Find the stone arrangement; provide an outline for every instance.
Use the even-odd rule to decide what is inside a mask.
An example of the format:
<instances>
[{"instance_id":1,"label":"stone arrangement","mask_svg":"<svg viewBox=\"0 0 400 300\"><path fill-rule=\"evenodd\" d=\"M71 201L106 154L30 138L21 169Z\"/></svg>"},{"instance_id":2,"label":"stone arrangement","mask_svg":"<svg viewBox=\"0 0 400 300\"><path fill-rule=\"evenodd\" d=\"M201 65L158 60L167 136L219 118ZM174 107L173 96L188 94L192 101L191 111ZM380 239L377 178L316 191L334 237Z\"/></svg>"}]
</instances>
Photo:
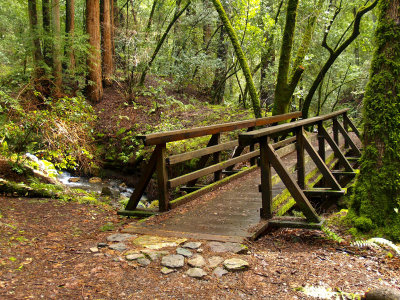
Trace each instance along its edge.
<instances>
[{"instance_id":1,"label":"stone arrangement","mask_svg":"<svg viewBox=\"0 0 400 300\"><path fill-rule=\"evenodd\" d=\"M247 270L250 264L240 256L248 252L247 247L238 243L208 242L204 244L197 241L188 241L183 238L179 238L161 237L146 235L139 236L130 234L117 233L111 235L106 238L106 243L102 242L89 249L91 253L98 253L107 248L114 251L119 257L113 259L116 261L126 261L141 267L146 267L152 264L159 266L162 274L167 275L180 271L187 276L200 279L208 275L221 277L231 272ZM210 250L207 256L203 255L204 247ZM120 259L122 255L125 259ZM167 248L169 250L161 250Z\"/></svg>"}]
</instances>

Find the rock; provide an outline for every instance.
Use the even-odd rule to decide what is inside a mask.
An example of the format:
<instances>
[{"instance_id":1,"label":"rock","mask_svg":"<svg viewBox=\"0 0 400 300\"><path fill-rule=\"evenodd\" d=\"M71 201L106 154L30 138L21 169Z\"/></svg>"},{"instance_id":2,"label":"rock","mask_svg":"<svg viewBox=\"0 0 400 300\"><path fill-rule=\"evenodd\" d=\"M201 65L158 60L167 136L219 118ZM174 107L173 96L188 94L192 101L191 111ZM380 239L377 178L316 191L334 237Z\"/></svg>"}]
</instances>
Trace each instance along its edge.
<instances>
[{"instance_id":1,"label":"rock","mask_svg":"<svg viewBox=\"0 0 400 300\"><path fill-rule=\"evenodd\" d=\"M191 277L196 278L201 278L207 275L207 274L203 269L199 268L191 268L187 270L186 274Z\"/></svg>"},{"instance_id":2,"label":"rock","mask_svg":"<svg viewBox=\"0 0 400 300\"><path fill-rule=\"evenodd\" d=\"M78 177L72 177L68 179L68 182L77 183L75 182L80 182L81 179Z\"/></svg>"},{"instance_id":3,"label":"rock","mask_svg":"<svg viewBox=\"0 0 400 300\"><path fill-rule=\"evenodd\" d=\"M161 265L162 265L169 268L179 268L184 266L184 256L180 255L167 255L162 258Z\"/></svg>"},{"instance_id":4,"label":"rock","mask_svg":"<svg viewBox=\"0 0 400 300\"><path fill-rule=\"evenodd\" d=\"M137 260L143 258L145 258L144 254L138 253L134 253L126 255L126 260L130 261Z\"/></svg>"},{"instance_id":5,"label":"rock","mask_svg":"<svg viewBox=\"0 0 400 300\"><path fill-rule=\"evenodd\" d=\"M145 235L135 239L133 242L135 245L143 247L149 249L156 250L161 249L167 247L176 247L181 244L185 242L186 242L187 239L181 238L180 239L168 237L162 237Z\"/></svg>"},{"instance_id":6,"label":"rock","mask_svg":"<svg viewBox=\"0 0 400 300\"><path fill-rule=\"evenodd\" d=\"M165 267L164 267L161 269L161 273L167 275L174 272L176 271L173 269L172 269Z\"/></svg>"},{"instance_id":7,"label":"rock","mask_svg":"<svg viewBox=\"0 0 400 300\"><path fill-rule=\"evenodd\" d=\"M376 288L371 290L366 293L363 299L370 300L400 300L400 291L397 290L393 288Z\"/></svg>"},{"instance_id":8,"label":"rock","mask_svg":"<svg viewBox=\"0 0 400 300\"><path fill-rule=\"evenodd\" d=\"M210 268L214 268L216 267L224 261L225 260L221 257L219 256L214 256L208 259L208 264Z\"/></svg>"},{"instance_id":9,"label":"rock","mask_svg":"<svg viewBox=\"0 0 400 300\"><path fill-rule=\"evenodd\" d=\"M137 236L129 234L123 233L116 233L118 234L113 234L107 237L107 241L112 242L120 242L125 241L130 238L135 237Z\"/></svg>"},{"instance_id":10,"label":"rock","mask_svg":"<svg viewBox=\"0 0 400 300\"><path fill-rule=\"evenodd\" d=\"M97 177L93 177L89 179L89 183L95 184L96 183L100 183L102 182L101 178Z\"/></svg>"},{"instance_id":11,"label":"rock","mask_svg":"<svg viewBox=\"0 0 400 300\"><path fill-rule=\"evenodd\" d=\"M100 250L96 247L93 247L89 249L92 253L98 253L99 251Z\"/></svg>"},{"instance_id":12,"label":"rock","mask_svg":"<svg viewBox=\"0 0 400 300\"><path fill-rule=\"evenodd\" d=\"M111 188L109 187L104 186L103 188L102 186L101 195L104 196L113 196L113 194Z\"/></svg>"},{"instance_id":13,"label":"rock","mask_svg":"<svg viewBox=\"0 0 400 300\"><path fill-rule=\"evenodd\" d=\"M142 266L147 266L149 265L151 261L149 259L145 258L139 258L138 260L137 258L137 263Z\"/></svg>"},{"instance_id":14,"label":"rock","mask_svg":"<svg viewBox=\"0 0 400 300\"><path fill-rule=\"evenodd\" d=\"M226 242L228 243L216 242L211 242L207 245L209 245L212 252L222 253L223 252L231 252L237 254L239 254L247 252L248 248L244 245L242 245L238 243L234 243Z\"/></svg>"},{"instance_id":15,"label":"rock","mask_svg":"<svg viewBox=\"0 0 400 300\"><path fill-rule=\"evenodd\" d=\"M181 246L184 248L197 249L203 244L200 242L187 242L183 245Z\"/></svg>"},{"instance_id":16,"label":"rock","mask_svg":"<svg viewBox=\"0 0 400 300\"><path fill-rule=\"evenodd\" d=\"M200 248L196 250L198 254L199 253L203 253L204 250L201 248Z\"/></svg>"},{"instance_id":17,"label":"rock","mask_svg":"<svg viewBox=\"0 0 400 300\"><path fill-rule=\"evenodd\" d=\"M213 272L214 275L219 278L228 273L228 271L221 267L217 267Z\"/></svg>"},{"instance_id":18,"label":"rock","mask_svg":"<svg viewBox=\"0 0 400 300\"><path fill-rule=\"evenodd\" d=\"M152 261L156 260L161 257L169 254L169 252L167 251L158 251L143 249L145 250L141 250L141 254L142 253L148 258Z\"/></svg>"},{"instance_id":19,"label":"rock","mask_svg":"<svg viewBox=\"0 0 400 300\"><path fill-rule=\"evenodd\" d=\"M224 267L229 271L235 271L247 269L249 266L248 262L244 260L236 258L232 258L224 261Z\"/></svg>"},{"instance_id":20,"label":"rock","mask_svg":"<svg viewBox=\"0 0 400 300\"><path fill-rule=\"evenodd\" d=\"M193 267L197 268L201 268L201 267L205 266L206 263L204 258L201 255L197 255L192 258L188 260L188 264Z\"/></svg>"},{"instance_id":21,"label":"rock","mask_svg":"<svg viewBox=\"0 0 400 300\"><path fill-rule=\"evenodd\" d=\"M123 243L115 243L117 244L113 244L109 246L109 249L122 252L123 251L127 249L127 246Z\"/></svg>"},{"instance_id":22,"label":"rock","mask_svg":"<svg viewBox=\"0 0 400 300\"><path fill-rule=\"evenodd\" d=\"M180 248L180 247L176 249L177 254L184 255L182 256L188 257L192 257L193 255L191 251L187 249L183 248Z\"/></svg>"},{"instance_id":23,"label":"rock","mask_svg":"<svg viewBox=\"0 0 400 300\"><path fill-rule=\"evenodd\" d=\"M104 248L108 246L108 244L106 243L98 243L97 246L99 248Z\"/></svg>"}]
</instances>

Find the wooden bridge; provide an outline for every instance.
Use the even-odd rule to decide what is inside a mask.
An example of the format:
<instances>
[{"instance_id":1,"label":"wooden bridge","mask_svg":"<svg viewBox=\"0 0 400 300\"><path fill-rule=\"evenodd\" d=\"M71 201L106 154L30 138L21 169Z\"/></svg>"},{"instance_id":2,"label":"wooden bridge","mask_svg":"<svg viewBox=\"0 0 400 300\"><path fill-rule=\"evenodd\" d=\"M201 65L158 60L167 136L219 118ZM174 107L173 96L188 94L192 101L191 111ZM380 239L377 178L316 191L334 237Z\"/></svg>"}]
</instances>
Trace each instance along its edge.
<instances>
[{"instance_id":1,"label":"wooden bridge","mask_svg":"<svg viewBox=\"0 0 400 300\"><path fill-rule=\"evenodd\" d=\"M132 216L156 216L125 229L129 232L157 234L228 241L240 241L246 238L255 238L270 226L289 227L320 228L323 221L317 212L324 203L331 203L346 193L344 187L356 174L354 169L360 156L360 134L347 115L348 108L334 113L298 121L302 114L298 112L251 120L139 136L147 146L156 145L139 183L125 208L118 214ZM146 188L154 174L156 175L159 194L159 210L137 209L138 204ZM167 156L167 144L193 138L203 139L211 136L204 148L197 150ZM191 160L196 161L195 171L184 174L176 174L176 170L186 169L181 164ZM295 209L302 217L284 216ZM290 122L277 125L282 121Z\"/></svg>"}]
</instances>

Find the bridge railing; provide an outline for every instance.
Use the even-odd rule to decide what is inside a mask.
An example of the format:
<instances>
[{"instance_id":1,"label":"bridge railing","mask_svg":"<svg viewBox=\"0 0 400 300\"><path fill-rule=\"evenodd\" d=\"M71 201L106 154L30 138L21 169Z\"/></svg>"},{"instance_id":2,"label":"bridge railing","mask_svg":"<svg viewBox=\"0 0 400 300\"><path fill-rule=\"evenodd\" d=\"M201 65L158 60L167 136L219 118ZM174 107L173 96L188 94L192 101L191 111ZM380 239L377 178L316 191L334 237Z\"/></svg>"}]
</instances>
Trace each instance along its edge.
<instances>
[{"instance_id":1,"label":"bridge railing","mask_svg":"<svg viewBox=\"0 0 400 300\"><path fill-rule=\"evenodd\" d=\"M348 126L360 138L360 133L348 117L347 114L348 108L325 115L311 118L244 133L239 134L239 145L243 147L247 145L258 143L260 148L260 157L261 181L260 190L262 194L262 200L261 217L265 219L271 219L270 224L274 223L272 207L273 202L272 191L272 175L271 168L273 167L283 182L298 206L306 217L307 222L316 223L320 223L320 218L310 203L309 198L316 195L337 194L345 194L336 177L348 175L354 176L355 173L347 157L344 155L339 146L339 133L343 136L345 143L344 148L350 147L352 154L358 158L361 154L360 150L350 137L348 131ZM271 143L271 140L278 137L286 136L292 132L296 137L297 167L297 181L287 170L278 154ZM308 190L305 188L305 152L307 152L323 176L325 188ZM325 142L327 142L337 158L344 171L331 171L326 163L325 156ZM311 142L306 138L304 133L305 127L315 126L316 125L318 129L318 150L315 150ZM328 132L324 125L329 122L332 127L333 138ZM291 222L280 221L282 226L289 226ZM343 123L339 122L339 116Z\"/></svg>"},{"instance_id":2,"label":"bridge railing","mask_svg":"<svg viewBox=\"0 0 400 300\"><path fill-rule=\"evenodd\" d=\"M145 168L140 180L133 193L125 209L119 213L125 215L131 215L140 214L140 211L136 209L139 202L154 173L156 173L159 196L159 211L166 211L184 202L185 201L174 201L170 202L170 195L169 190L178 187L188 192L195 191L200 187L195 186L198 179L209 174L214 174L214 182L220 181L224 175L230 175L235 173L234 169L235 165L248 161L253 165L255 164L255 158L259 156L261 150L255 150L253 142L245 146L239 145L238 139L221 143L221 134L235 131L241 129L246 129L250 133L256 128L267 126L280 122L290 120L294 121L302 116L300 111L286 114L262 118L187 129L141 135L137 137L142 140L145 145L150 146L156 146ZM167 143L200 137L211 136L205 148L188 152L167 156ZM179 163L184 162L195 158L199 158L195 171L173 178L169 174L168 169ZM295 138L292 138L275 144L275 149L294 142ZM233 150L231 158L222 161L221 151ZM250 146L248 153L242 153L246 146ZM211 166L206 164L211 159Z\"/></svg>"}]
</instances>

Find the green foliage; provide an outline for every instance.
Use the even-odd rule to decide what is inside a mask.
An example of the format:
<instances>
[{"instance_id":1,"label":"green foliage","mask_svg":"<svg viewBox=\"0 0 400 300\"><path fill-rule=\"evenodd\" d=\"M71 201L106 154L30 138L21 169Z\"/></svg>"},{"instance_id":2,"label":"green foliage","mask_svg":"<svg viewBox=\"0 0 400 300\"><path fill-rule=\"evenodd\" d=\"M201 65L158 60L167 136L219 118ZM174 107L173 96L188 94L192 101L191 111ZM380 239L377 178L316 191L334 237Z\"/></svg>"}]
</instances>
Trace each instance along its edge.
<instances>
[{"instance_id":1,"label":"green foliage","mask_svg":"<svg viewBox=\"0 0 400 300\"><path fill-rule=\"evenodd\" d=\"M367 217L361 216L355 219L354 220L354 226L359 230L362 232L368 232L374 228L374 225L371 219Z\"/></svg>"},{"instance_id":2,"label":"green foliage","mask_svg":"<svg viewBox=\"0 0 400 300\"><path fill-rule=\"evenodd\" d=\"M400 248L394 244L394 243L389 240L382 238L371 238L367 240L361 240L351 243L351 246L358 247L358 248L373 247L373 248L386 247L394 251L397 256L400 256Z\"/></svg>"},{"instance_id":3,"label":"green foliage","mask_svg":"<svg viewBox=\"0 0 400 300\"><path fill-rule=\"evenodd\" d=\"M84 172L88 172L96 167L93 154L94 150L92 137L93 131L92 127L96 118L92 108L82 97L66 97L58 99L45 99L44 105L36 106L29 105L10 96L0 90L0 154L5 156L11 158L16 154L16 163L20 161L21 155L27 152L34 153L43 158L53 162L58 169L66 169Z\"/></svg>"},{"instance_id":4,"label":"green foliage","mask_svg":"<svg viewBox=\"0 0 400 300\"><path fill-rule=\"evenodd\" d=\"M330 240L334 241L338 243L341 243L345 241L343 238L342 238L337 234L329 228L326 226L322 226L322 230L325 234L327 239Z\"/></svg>"},{"instance_id":5,"label":"green foliage","mask_svg":"<svg viewBox=\"0 0 400 300\"><path fill-rule=\"evenodd\" d=\"M113 231L115 229L115 225L113 223L109 222L107 222L107 223L103 225L98 229L103 232L108 231Z\"/></svg>"}]
</instances>

